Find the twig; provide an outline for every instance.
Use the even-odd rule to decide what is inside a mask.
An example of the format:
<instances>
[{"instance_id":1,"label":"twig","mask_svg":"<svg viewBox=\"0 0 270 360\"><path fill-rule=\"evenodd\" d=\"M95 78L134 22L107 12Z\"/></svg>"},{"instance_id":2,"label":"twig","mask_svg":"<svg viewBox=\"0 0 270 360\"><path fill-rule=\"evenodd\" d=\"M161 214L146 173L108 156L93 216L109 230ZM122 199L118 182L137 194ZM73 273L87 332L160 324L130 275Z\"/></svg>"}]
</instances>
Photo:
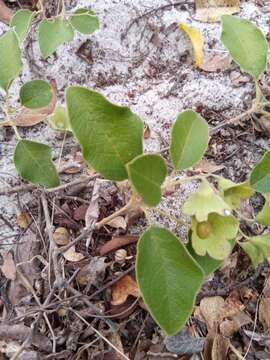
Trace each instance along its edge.
<instances>
[{"instance_id":1,"label":"twig","mask_svg":"<svg viewBox=\"0 0 270 360\"><path fill-rule=\"evenodd\" d=\"M124 359L129 360L131 360L123 353L102 334L96 329L88 322L76 311L72 309L69 309L79 318L87 325L102 339L112 348L124 358Z\"/></svg>"},{"instance_id":2,"label":"twig","mask_svg":"<svg viewBox=\"0 0 270 360\"><path fill-rule=\"evenodd\" d=\"M99 252L100 256L104 256L110 253L115 250L120 248L134 243L137 242L139 237L136 235L123 235L125 236L115 237L113 238L100 247Z\"/></svg>"},{"instance_id":3,"label":"twig","mask_svg":"<svg viewBox=\"0 0 270 360\"><path fill-rule=\"evenodd\" d=\"M47 234L49 238L50 246L50 250L49 254L51 254L52 261L54 270L55 278L57 285L60 288L62 285L63 280L62 277L61 272L59 268L57 259L58 255L58 249L53 239L53 235L52 226L50 219L48 207L48 204L44 192L41 196L41 199L44 212L45 220L46 224Z\"/></svg>"}]
</instances>

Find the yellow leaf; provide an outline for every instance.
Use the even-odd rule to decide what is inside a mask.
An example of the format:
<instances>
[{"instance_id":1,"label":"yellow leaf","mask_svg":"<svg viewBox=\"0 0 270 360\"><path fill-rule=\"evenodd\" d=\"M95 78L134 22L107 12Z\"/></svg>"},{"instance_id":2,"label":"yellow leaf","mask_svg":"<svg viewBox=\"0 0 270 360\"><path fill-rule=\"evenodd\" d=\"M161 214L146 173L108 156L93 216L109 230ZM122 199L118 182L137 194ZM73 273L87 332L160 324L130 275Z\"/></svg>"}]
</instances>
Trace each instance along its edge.
<instances>
[{"instance_id":1,"label":"yellow leaf","mask_svg":"<svg viewBox=\"0 0 270 360\"><path fill-rule=\"evenodd\" d=\"M179 24L180 29L184 30L184 31L188 36L192 44L194 53L194 64L199 67L203 62L203 50L204 40L203 36L200 31L196 28L195 27L191 27L183 23Z\"/></svg>"}]
</instances>

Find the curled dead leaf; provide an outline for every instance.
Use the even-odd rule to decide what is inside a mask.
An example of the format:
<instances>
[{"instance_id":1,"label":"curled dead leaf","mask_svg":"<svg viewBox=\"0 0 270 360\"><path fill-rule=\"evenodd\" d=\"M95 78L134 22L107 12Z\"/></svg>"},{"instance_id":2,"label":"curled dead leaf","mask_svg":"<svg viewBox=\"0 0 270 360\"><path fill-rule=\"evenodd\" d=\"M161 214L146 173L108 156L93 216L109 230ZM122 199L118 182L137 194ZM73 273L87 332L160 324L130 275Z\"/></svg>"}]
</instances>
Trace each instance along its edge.
<instances>
[{"instance_id":1,"label":"curled dead leaf","mask_svg":"<svg viewBox=\"0 0 270 360\"><path fill-rule=\"evenodd\" d=\"M219 324L222 318L221 315L223 311L225 302L223 298L219 296L214 296L216 297L206 297L201 300L200 305L200 311L207 325L208 332L216 332L218 324Z\"/></svg>"},{"instance_id":2,"label":"curled dead leaf","mask_svg":"<svg viewBox=\"0 0 270 360\"><path fill-rule=\"evenodd\" d=\"M10 8L7 7L3 0L0 0L0 21L6 24L9 24L14 13L13 12Z\"/></svg>"},{"instance_id":3,"label":"curled dead leaf","mask_svg":"<svg viewBox=\"0 0 270 360\"><path fill-rule=\"evenodd\" d=\"M85 258L86 257L82 254L78 252L76 252L75 247L76 246L72 246L72 247L63 253L64 258L69 261L74 262L78 262Z\"/></svg>"},{"instance_id":4,"label":"curled dead leaf","mask_svg":"<svg viewBox=\"0 0 270 360\"><path fill-rule=\"evenodd\" d=\"M111 226L112 227L117 229L121 229L126 230L127 226L127 224L123 216L118 216L114 218L114 219L107 223L107 225Z\"/></svg>"},{"instance_id":5,"label":"curled dead leaf","mask_svg":"<svg viewBox=\"0 0 270 360\"><path fill-rule=\"evenodd\" d=\"M127 299L129 295L136 297L139 297L139 290L136 282L130 275L126 275L113 285L112 290L112 299L111 304L114 305L120 305L124 303Z\"/></svg>"},{"instance_id":6,"label":"curled dead leaf","mask_svg":"<svg viewBox=\"0 0 270 360\"><path fill-rule=\"evenodd\" d=\"M51 101L48 106L41 108L37 109L33 109L23 108L22 109L17 116L9 121L3 121L0 126L10 126L15 125L21 127L29 127L37 124L45 120L46 120L47 116L51 114L53 112L56 105L57 99L57 86L55 80L51 80L50 82L53 92L53 96Z\"/></svg>"},{"instance_id":7,"label":"curled dead leaf","mask_svg":"<svg viewBox=\"0 0 270 360\"><path fill-rule=\"evenodd\" d=\"M229 319L226 319L220 324L219 328L222 335L226 337L230 337L234 335L241 327L248 324L252 322L252 319L246 314L242 311L240 312Z\"/></svg>"},{"instance_id":8,"label":"curled dead leaf","mask_svg":"<svg viewBox=\"0 0 270 360\"><path fill-rule=\"evenodd\" d=\"M194 65L200 67L203 62L203 51L204 39L202 34L199 29L195 28L196 27L191 27L183 23L179 24L180 29L181 29L186 33L190 40L193 48L194 61Z\"/></svg>"}]
</instances>

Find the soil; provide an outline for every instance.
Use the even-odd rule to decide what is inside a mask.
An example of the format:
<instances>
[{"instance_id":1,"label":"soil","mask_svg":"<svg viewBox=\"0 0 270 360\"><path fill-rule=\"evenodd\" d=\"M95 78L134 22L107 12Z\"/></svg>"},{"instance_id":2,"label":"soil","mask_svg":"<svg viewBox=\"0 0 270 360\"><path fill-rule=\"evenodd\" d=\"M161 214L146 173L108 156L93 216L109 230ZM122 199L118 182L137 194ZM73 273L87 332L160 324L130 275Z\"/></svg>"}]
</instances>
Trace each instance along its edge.
<instances>
[{"instance_id":1,"label":"soil","mask_svg":"<svg viewBox=\"0 0 270 360\"><path fill-rule=\"evenodd\" d=\"M176 26L180 22L191 24L201 30L205 40L205 52L209 55L227 53L220 41L220 23L204 23L194 20L194 2L178 2L175 6L166 0L95 0L91 6L100 19L100 30L90 37L79 35L71 42L62 46L46 61L41 58L37 43L36 26L34 25L25 43L23 56L24 66L23 74L13 84L11 90L13 104L17 103L19 89L22 84L31 79L55 79L58 87L58 104L64 104L64 89L71 84L78 84L98 90L113 102L128 106L143 119L149 133L145 141L145 150L151 152L162 152L166 158L171 126L180 111L190 108L200 113L213 127L225 120L235 116L249 108L255 95L255 90L252 80L234 63L225 71L207 72L194 67L192 48L185 34ZM250 120L242 124L226 126L212 136L206 158L213 163L223 167L216 172L236 182L245 180L251 169L270 144L268 131L258 132ZM165 359L164 336L144 310L137 308L130 316L119 320L121 341L125 352L135 359L158 358ZM39 195L33 192L0 196L0 243L4 249L10 248L22 231L18 224L17 213L28 212L39 225L43 222L39 218ZM167 226L181 237L184 242L187 238L188 220L183 214L179 214L179 209L189 194L196 189L197 183L190 183L182 186L169 197L162 200L158 211L152 210L147 218L150 222ZM22 136L51 145L54 151L54 158L57 163L60 159L76 164L79 150L71 135L64 136L50 127L46 122L29 128L19 128ZM246 279L253 273L246 257L238 250L234 265L228 264L230 276L224 276L224 271L217 272L203 290L204 295L229 295L232 286ZM16 139L11 128L3 128L0 133L0 179L3 185L13 187L23 183L16 173L12 159ZM255 22L268 37L270 28L270 6L260 1L242 1L239 15ZM100 212L106 215L124 204L124 194L117 194L114 184L104 183L104 197L100 206ZM105 241L119 234L119 230L109 228L95 235L89 251L89 256L96 256L99 248ZM56 210L55 226L70 226L75 236L84 225L83 221L85 209L81 209L83 215L74 223L74 212L68 224ZM103 350L99 342L90 358L117 359L117 355L103 343ZM261 273L247 284L256 287L256 291L262 291L264 278L268 272L266 265ZM140 234L147 221L141 218L138 222L133 222L128 229L128 234ZM62 198L58 206L68 212L82 205L75 201L69 202ZM72 0L67 3L67 11L79 7L89 7L89 0ZM78 339L72 339L72 346L61 349L69 352L58 358L73 359ZM246 359L267 359L267 357L257 357L256 352L264 352L268 356L264 346L258 348L253 345ZM106 283L128 267L128 261L123 267L110 269L106 274ZM80 173L61 175L63 183L72 181L88 171L83 166ZM161 215L163 210L185 222L182 226ZM108 289L94 300L99 304L107 305ZM87 204L92 199L85 187L80 195ZM269 96L268 69L263 79L263 87ZM126 247L133 263L136 249L134 244ZM235 345L248 343L247 335L240 334L246 341L235 339ZM0 23L0 34L9 28ZM262 199L254 198L254 205L259 206ZM114 261L114 254L107 256L106 261ZM66 196L78 196L78 190L71 193ZM78 250L86 251L85 245L80 245ZM164 355L145 355L159 352ZM241 262L249 265L240 267ZM59 318L55 325L60 327ZM251 310L254 319L255 309ZM168 359L173 357L170 352ZM121 312L119 308L113 311Z\"/></svg>"}]
</instances>

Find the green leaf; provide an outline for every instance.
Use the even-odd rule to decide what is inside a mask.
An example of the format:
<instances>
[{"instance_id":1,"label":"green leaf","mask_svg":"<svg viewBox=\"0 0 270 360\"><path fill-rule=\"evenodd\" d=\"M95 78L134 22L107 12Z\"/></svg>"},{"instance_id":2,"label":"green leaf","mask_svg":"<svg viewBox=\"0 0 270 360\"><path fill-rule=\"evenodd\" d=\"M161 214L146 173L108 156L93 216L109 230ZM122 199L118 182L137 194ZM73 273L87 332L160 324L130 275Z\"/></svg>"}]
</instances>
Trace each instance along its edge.
<instances>
[{"instance_id":1,"label":"green leaf","mask_svg":"<svg viewBox=\"0 0 270 360\"><path fill-rule=\"evenodd\" d=\"M207 252L211 257L217 260L222 260L229 256L232 250L232 246L230 241L236 237L238 230L239 226L239 222L232 216L221 216L215 213L209 214L207 222L198 222L193 216L192 223L192 246L196 253L200 256L205 256ZM206 226L208 227L208 232L203 231Z\"/></svg>"},{"instance_id":2,"label":"green leaf","mask_svg":"<svg viewBox=\"0 0 270 360\"><path fill-rule=\"evenodd\" d=\"M198 255L194 250L190 241L187 245L187 249L190 254L193 258L200 266L203 270L206 276L210 275L212 273L216 270L222 265L223 261L214 259L207 254L203 256Z\"/></svg>"},{"instance_id":3,"label":"green leaf","mask_svg":"<svg viewBox=\"0 0 270 360\"><path fill-rule=\"evenodd\" d=\"M226 215L230 213L230 208L228 204L222 199L220 195L216 193L207 181L203 180L200 185L197 191L189 196L188 200L185 203L183 207L183 212L188 215L192 216L194 215L199 222L206 221L210 213L217 213L221 215Z\"/></svg>"},{"instance_id":4,"label":"green leaf","mask_svg":"<svg viewBox=\"0 0 270 360\"><path fill-rule=\"evenodd\" d=\"M258 223L268 226L270 226L270 194L266 194L264 195L265 201L265 203L262 209L257 215L255 219Z\"/></svg>"},{"instance_id":5,"label":"green leaf","mask_svg":"<svg viewBox=\"0 0 270 360\"><path fill-rule=\"evenodd\" d=\"M161 186L166 177L167 173L166 163L162 156L153 154L147 154L145 155L141 155L132 160L127 166L129 178L136 191L140 194L143 199L144 203L149 206L157 206L161 199Z\"/></svg>"},{"instance_id":6,"label":"green leaf","mask_svg":"<svg viewBox=\"0 0 270 360\"><path fill-rule=\"evenodd\" d=\"M19 46L18 39L14 31L10 30L0 37L0 87L6 91L7 91L12 81L20 74L22 69L21 52Z\"/></svg>"},{"instance_id":7,"label":"green leaf","mask_svg":"<svg viewBox=\"0 0 270 360\"><path fill-rule=\"evenodd\" d=\"M200 115L195 112L191 110L187 110L179 114L172 128L171 142L170 147L170 156L172 160L174 168L177 170L182 170L190 167L194 165L201 160L207 148L209 139L209 132L207 123Z\"/></svg>"},{"instance_id":8,"label":"green leaf","mask_svg":"<svg viewBox=\"0 0 270 360\"><path fill-rule=\"evenodd\" d=\"M245 242L238 243L241 247L246 253L250 258L253 265L255 267L260 263L263 261L264 257L263 253L261 252L259 248L254 245L250 242L249 241L245 241Z\"/></svg>"},{"instance_id":9,"label":"green leaf","mask_svg":"<svg viewBox=\"0 0 270 360\"><path fill-rule=\"evenodd\" d=\"M118 181L126 179L128 176L126 168L126 164L143 152L143 123L140 118L136 115L127 107L118 106L113 104L100 94L92 90L77 86L67 88L66 94L66 98L68 113L72 130L82 148L83 156L87 163L106 178Z\"/></svg>"},{"instance_id":10,"label":"green leaf","mask_svg":"<svg viewBox=\"0 0 270 360\"><path fill-rule=\"evenodd\" d=\"M259 28L250 21L235 16L225 15L222 18L222 29L221 40L226 48L229 50L230 54L236 63L239 64L242 69L251 75L258 79L266 67L267 62L268 46L265 36Z\"/></svg>"},{"instance_id":11,"label":"green leaf","mask_svg":"<svg viewBox=\"0 0 270 360\"><path fill-rule=\"evenodd\" d=\"M24 106L31 109L36 109L40 108L45 107L51 102L53 95L53 91L50 85L47 81L41 80L32 80L23 85L20 90L20 99L22 106Z\"/></svg>"},{"instance_id":12,"label":"green leaf","mask_svg":"<svg viewBox=\"0 0 270 360\"><path fill-rule=\"evenodd\" d=\"M230 180L222 178L223 179L219 180L219 185L218 183L219 188L223 193L224 198L231 208L235 208L239 207L242 199L246 199L251 197L254 193L254 191L251 187L247 181L237 184L236 184Z\"/></svg>"},{"instance_id":13,"label":"green leaf","mask_svg":"<svg viewBox=\"0 0 270 360\"><path fill-rule=\"evenodd\" d=\"M38 30L38 36L39 44L42 56L46 58L53 54L57 48L59 46L65 43L65 42L72 41L74 37L74 30L69 22L59 17L50 20L44 19L40 22Z\"/></svg>"},{"instance_id":14,"label":"green leaf","mask_svg":"<svg viewBox=\"0 0 270 360\"><path fill-rule=\"evenodd\" d=\"M251 243L259 249L267 259L268 258L270 257L270 233L267 233L265 234L252 237L249 238L249 242Z\"/></svg>"},{"instance_id":15,"label":"green leaf","mask_svg":"<svg viewBox=\"0 0 270 360\"><path fill-rule=\"evenodd\" d=\"M78 31L83 34L91 34L97 30L99 29L99 22L98 18L93 11L92 11L88 9L82 8L76 10L73 16L71 16L70 21L74 28Z\"/></svg>"},{"instance_id":16,"label":"green leaf","mask_svg":"<svg viewBox=\"0 0 270 360\"><path fill-rule=\"evenodd\" d=\"M186 322L192 311L196 295L201 286L204 279L203 271L190 255L179 239L167 229L155 227L151 227L142 235L138 243L137 251L136 272L138 284L144 301L154 319L165 332L169 335L175 334Z\"/></svg>"},{"instance_id":17,"label":"green leaf","mask_svg":"<svg viewBox=\"0 0 270 360\"><path fill-rule=\"evenodd\" d=\"M50 117L49 119L49 123L53 129L54 128L55 130L66 131L72 131L70 125L68 116L66 108L58 106L59 107L56 107L53 113Z\"/></svg>"},{"instance_id":18,"label":"green leaf","mask_svg":"<svg viewBox=\"0 0 270 360\"><path fill-rule=\"evenodd\" d=\"M257 164L252 171L250 177L250 183L254 190L258 192L265 193L270 192L270 151L266 151L262 158Z\"/></svg>"},{"instance_id":19,"label":"green leaf","mask_svg":"<svg viewBox=\"0 0 270 360\"><path fill-rule=\"evenodd\" d=\"M10 26L13 27L16 34L18 36L19 42L22 42L25 38L32 21L32 19L35 13L27 9L19 9L13 16L10 22Z\"/></svg>"},{"instance_id":20,"label":"green leaf","mask_svg":"<svg viewBox=\"0 0 270 360\"><path fill-rule=\"evenodd\" d=\"M21 177L30 182L34 184L43 186L47 188L55 187L59 185L59 178L55 167L52 161L52 156L50 147L44 144L31 141L27 140L20 140L17 144L14 155L14 162L17 170Z\"/></svg>"}]
</instances>

